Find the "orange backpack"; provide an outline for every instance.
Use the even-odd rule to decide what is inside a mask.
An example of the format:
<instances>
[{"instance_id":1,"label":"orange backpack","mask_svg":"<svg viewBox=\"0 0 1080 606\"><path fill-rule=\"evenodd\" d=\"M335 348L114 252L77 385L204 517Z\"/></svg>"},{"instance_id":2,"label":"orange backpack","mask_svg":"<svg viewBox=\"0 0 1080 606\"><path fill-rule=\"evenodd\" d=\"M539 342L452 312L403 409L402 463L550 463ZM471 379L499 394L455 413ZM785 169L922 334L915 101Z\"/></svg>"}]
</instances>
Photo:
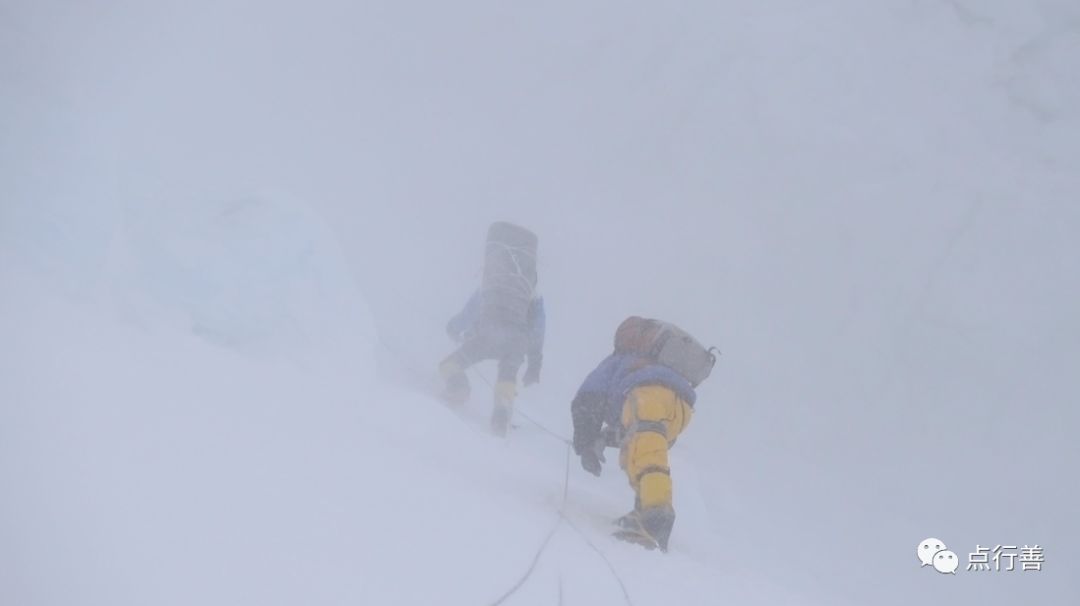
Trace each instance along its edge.
<instances>
[{"instance_id":1,"label":"orange backpack","mask_svg":"<svg viewBox=\"0 0 1080 606\"><path fill-rule=\"evenodd\" d=\"M615 333L614 346L616 354L632 352L642 354L680 374L696 387L709 376L716 360L713 348L706 348L685 331L673 324L653 319L631 316L621 323Z\"/></svg>"}]
</instances>

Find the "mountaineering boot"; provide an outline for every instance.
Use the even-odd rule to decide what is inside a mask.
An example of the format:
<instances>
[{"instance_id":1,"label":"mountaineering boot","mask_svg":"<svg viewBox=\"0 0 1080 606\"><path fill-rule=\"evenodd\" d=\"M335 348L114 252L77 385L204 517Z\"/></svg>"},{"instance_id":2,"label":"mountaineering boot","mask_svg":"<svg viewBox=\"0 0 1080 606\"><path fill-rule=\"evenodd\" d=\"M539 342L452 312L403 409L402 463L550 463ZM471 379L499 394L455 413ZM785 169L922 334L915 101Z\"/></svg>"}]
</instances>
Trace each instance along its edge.
<instances>
[{"instance_id":1,"label":"mountaineering boot","mask_svg":"<svg viewBox=\"0 0 1080 606\"><path fill-rule=\"evenodd\" d=\"M460 365L450 357L441 363L439 367L439 372L445 383L442 398L449 404L456 407L462 406L468 399L470 392L470 387L468 379Z\"/></svg>"},{"instance_id":2,"label":"mountaineering boot","mask_svg":"<svg viewBox=\"0 0 1080 606\"><path fill-rule=\"evenodd\" d=\"M644 529L656 542L662 551L667 552L668 548L668 543L675 519L675 511L669 506L663 506L644 509L639 516Z\"/></svg>"},{"instance_id":3,"label":"mountaineering boot","mask_svg":"<svg viewBox=\"0 0 1080 606\"><path fill-rule=\"evenodd\" d=\"M633 531L643 531L642 525L639 516L639 512L635 509L622 516L614 521L614 524L621 529Z\"/></svg>"},{"instance_id":4,"label":"mountaineering boot","mask_svg":"<svg viewBox=\"0 0 1080 606\"><path fill-rule=\"evenodd\" d=\"M507 381L501 381L495 384L494 393L494 405L491 420L491 425L492 433L499 437L505 437L509 431L512 412L513 402L516 395L516 383Z\"/></svg>"},{"instance_id":5,"label":"mountaineering boot","mask_svg":"<svg viewBox=\"0 0 1080 606\"><path fill-rule=\"evenodd\" d=\"M614 523L618 528L611 534L616 538L623 541L640 545L650 550L658 548L658 543L645 529L642 523L639 511L636 509L617 519Z\"/></svg>"},{"instance_id":6,"label":"mountaineering boot","mask_svg":"<svg viewBox=\"0 0 1080 606\"><path fill-rule=\"evenodd\" d=\"M615 524L618 528L612 535L621 540L641 545L649 550L658 548L666 553L670 535L674 520L674 511L670 508L659 507L645 510L636 509L616 520Z\"/></svg>"}]
</instances>

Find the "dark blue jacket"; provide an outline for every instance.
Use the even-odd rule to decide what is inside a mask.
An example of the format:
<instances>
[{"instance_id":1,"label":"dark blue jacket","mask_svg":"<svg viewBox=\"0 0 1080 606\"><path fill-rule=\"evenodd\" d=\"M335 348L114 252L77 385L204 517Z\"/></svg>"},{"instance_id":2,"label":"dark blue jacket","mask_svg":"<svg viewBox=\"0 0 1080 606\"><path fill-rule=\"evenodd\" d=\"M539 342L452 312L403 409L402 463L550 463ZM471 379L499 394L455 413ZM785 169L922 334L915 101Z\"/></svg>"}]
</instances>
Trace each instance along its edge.
<instances>
[{"instance_id":1,"label":"dark blue jacket","mask_svg":"<svg viewBox=\"0 0 1080 606\"><path fill-rule=\"evenodd\" d=\"M572 406L572 413L574 424L574 445L579 454L585 449L590 448L600 434L604 423L615 426L620 425L623 406L628 393L636 387L648 385L661 385L669 388L692 407L697 399L692 384L673 370L637 353L613 353L605 359L588 375L576 394Z\"/></svg>"}]
</instances>

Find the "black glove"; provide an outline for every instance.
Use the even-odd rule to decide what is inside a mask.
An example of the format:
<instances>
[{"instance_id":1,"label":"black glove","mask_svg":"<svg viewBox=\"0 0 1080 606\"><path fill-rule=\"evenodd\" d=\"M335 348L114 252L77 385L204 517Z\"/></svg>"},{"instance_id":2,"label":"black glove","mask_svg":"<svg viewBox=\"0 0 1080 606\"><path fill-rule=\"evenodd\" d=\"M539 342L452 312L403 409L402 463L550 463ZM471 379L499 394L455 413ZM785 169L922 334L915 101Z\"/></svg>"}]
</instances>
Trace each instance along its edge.
<instances>
[{"instance_id":1,"label":"black glove","mask_svg":"<svg viewBox=\"0 0 1080 606\"><path fill-rule=\"evenodd\" d=\"M597 477L601 476L602 463L606 462L603 452L604 446L602 442L597 441L593 447L584 451L580 455L582 468Z\"/></svg>"},{"instance_id":2,"label":"black glove","mask_svg":"<svg viewBox=\"0 0 1080 606\"><path fill-rule=\"evenodd\" d=\"M614 426L607 426L602 430L600 439L606 447L612 447L617 448L621 447L623 436L623 432L620 427Z\"/></svg>"},{"instance_id":3,"label":"black glove","mask_svg":"<svg viewBox=\"0 0 1080 606\"><path fill-rule=\"evenodd\" d=\"M605 399L602 394L587 393L576 396L571 405L572 418L574 427L573 440L574 453L583 457L587 451L594 449L597 439L601 437L601 432L604 422L603 418Z\"/></svg>"},{"instance_id":4,"label":"black glove","mask_svg":"<svg viewBox=\"0 0 1080 606\"><path fill-rule=\"evenodd\" d=\"M530 363L527 367L523 377L523 386L529 386L539 382L540 366L538 363Z\"/></svg>"}]
</instances>

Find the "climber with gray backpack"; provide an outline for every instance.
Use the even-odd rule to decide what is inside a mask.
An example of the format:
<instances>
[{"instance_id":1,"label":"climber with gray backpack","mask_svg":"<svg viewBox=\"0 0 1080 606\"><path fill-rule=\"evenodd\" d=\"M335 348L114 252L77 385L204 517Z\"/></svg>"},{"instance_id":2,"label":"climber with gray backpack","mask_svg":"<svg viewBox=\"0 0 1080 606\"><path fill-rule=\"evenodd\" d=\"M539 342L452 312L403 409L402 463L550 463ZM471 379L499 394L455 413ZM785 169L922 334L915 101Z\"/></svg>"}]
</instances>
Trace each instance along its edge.
<instances>
[{"instance_id":1,"label":"climber with gray backpack","mask_svg":"<svg viewBox=\"0 0 1080 606\"><path fill-rule=\"evenodd\" d=\"M471 297L461 312L450 319L446 327L448 336L460 344L458 348L440 363L439 371L445 383L443 398L452 405L461 406L468 398L471 390L466 370L478 362L491 359L497 361L497 376L494 388L491 424L493 433L504 437L509 429L517 387L517 375L523 363L528 362L523 378L525 387L538 382L542 359L546 318L542 299L537 292L537 236L525 228L505 222L496 222L489 227L485 247L483 276L480 287Z\"/></svg>"},{"instance_id":2,"label":"climber with gray backpack","mask_svg":"<svg viewBox=\"0 0 1080 606\"><path fill-rule=\"evenodd\" d=\"M716 360L716 348L707 348L679 327L662 321L634 316L622 321L615 334L614 351L589 374L575 396L571 408L574 429L573 447L585 471L600 476L606 447L620 447L620 466L624 470L635 493L635 508L615 522L618 529L613 533L617 538L666 551L675 519L668 451L691 420L696 399L696 387L709 376Z\"/></svg>"}]
</instances>

